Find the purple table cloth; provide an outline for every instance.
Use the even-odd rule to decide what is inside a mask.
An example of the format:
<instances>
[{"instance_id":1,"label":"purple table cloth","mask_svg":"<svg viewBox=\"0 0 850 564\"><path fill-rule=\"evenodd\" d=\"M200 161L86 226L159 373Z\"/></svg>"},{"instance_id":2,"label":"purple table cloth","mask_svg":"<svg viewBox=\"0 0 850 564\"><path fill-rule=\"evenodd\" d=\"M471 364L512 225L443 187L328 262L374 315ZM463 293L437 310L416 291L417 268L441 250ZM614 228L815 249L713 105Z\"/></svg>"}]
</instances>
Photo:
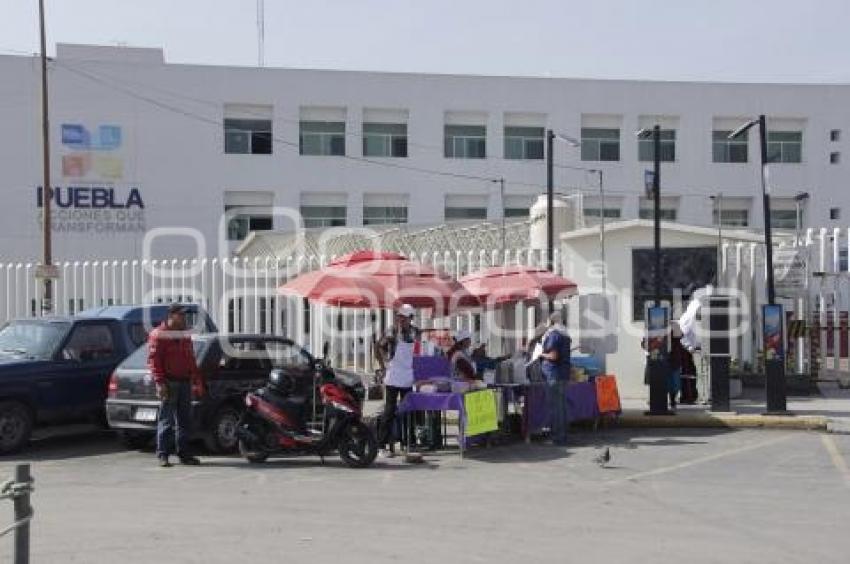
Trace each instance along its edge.
<instances>
[{"instance_id":1,"label":"purple table cloth","mask_svg":"<svg viewBox=\"0 0 850 564\"><path fill-rule=\"evenodd\" d=\"M457 411L459 414L459 434L458 441L462 455L467 442L465 435L465 423L466 417L464 403L464 394L460 393L438 392L409 392L398 406L398 413L403 414L418 411Z\"/></svg>"},{"instance_id":2,"label":"purple table cloth","mask_svg":"<svg viewBox=\"0 0 850 564\"><path fill-rule=\"evenodd\" d=\"M567 418L569 422L595 419L599 414L595 382L582 382L580 383L570 383L567 387L565 397L567 405ZM541 431L548 423L548 413L545 394L546 390L546 384L533 384L527 387L526 410L526 434L533 434Z\"/></svg>"}]
</instances>

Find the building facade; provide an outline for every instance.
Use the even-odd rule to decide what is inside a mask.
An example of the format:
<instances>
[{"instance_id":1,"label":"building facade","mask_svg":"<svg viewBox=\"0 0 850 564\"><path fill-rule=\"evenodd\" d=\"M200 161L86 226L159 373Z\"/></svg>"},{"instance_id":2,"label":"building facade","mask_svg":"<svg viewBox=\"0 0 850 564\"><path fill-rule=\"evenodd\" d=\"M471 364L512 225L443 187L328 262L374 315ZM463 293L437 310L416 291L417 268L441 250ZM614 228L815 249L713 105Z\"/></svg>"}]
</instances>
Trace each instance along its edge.
<instances>
[{"instance_id":1,"label":"building facade","mask_svg":"<svg viewBox=\"0 0 850 564\"><path fill-rule=\"evenodd\" d=\"M168 64L159 49L60 45L50 65L50 118L54 256L56 260L229 254L250 230L291 229L297 225L361 227L389 223L424 225L457 220L494 220L525 215L546 184L544 132L547 128L582 141L579 148L555 141L555 187L561 193L583 192L583 215L590 225L600 218L650 218L653 210L645 195L645 172L652 167L652 141L636 138L635 131L658 124L662 129L662 217L689 224L761 228L762 218L758 129L741 140L728 140L728 133L754 115L767 114L774 226L793 230L800 215L804 226L839 226L842 215L850 213L850 193L847 189L850 130L850 85L737 84L496 77L222 67ZM38 260L41 248L42 173L39 60L33 57L0 56L0 119L4 132L0 154L0 260ZM599 197L598 175L586 169L603 170L605 207ZM809 200L795 201L799 193L809 193Z\"/></svg>"}]
</instances>

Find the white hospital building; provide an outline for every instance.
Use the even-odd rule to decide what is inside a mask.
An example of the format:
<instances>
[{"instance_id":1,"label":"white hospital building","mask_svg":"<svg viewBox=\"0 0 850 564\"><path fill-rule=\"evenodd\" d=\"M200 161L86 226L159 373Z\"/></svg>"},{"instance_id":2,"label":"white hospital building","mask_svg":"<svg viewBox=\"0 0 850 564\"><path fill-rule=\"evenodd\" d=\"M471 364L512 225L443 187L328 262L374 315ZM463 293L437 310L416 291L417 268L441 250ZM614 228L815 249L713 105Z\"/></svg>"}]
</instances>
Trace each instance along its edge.
<instances>
[{"instance_id":1,"label":"white hospital building","mask_svg":"<svg viewBox=\"0 0 850 564\"><path fill-rule=\"evenodd\" d=\"M585 220L651 218L651 203L645 199L644 172L652 167L652 141L636 139L635 130L659 124L662 129L662 218L695 225L723 225L760 229L762 222L758 129L742 140L728 141L727 132L756 115L767 114L774 226L789 229L796 227L796 194L810 194L802 209L803 226L836 227L850 212L850 85L749 84L503 77L226 67L166 63L161 49L60 45L50 65L50 108L55 260L140 257L146 230L174 226L194 228L204 241L203 255L228 255L250 230L291 229L294 219L285 209L299 210L306 226L365 226L390 223L429 225L458 220L490 220L527 215L533 200L545 190L544 130L548 129L581 140L581 148L555 142L555 184L557 192L582 192ZM40 257L41 111L40 61L34 56L0 56L0 195L0 260L32 260ZM195 255L197 242L188 232L155 240L151 253L162 256ZM602 169L606 194L604 211L598 196L598 175L577 169ZM224 211L238 208L238 215L225 223ZM720 214L710 195L723 194Z\"/></svg>"}]
</instances>

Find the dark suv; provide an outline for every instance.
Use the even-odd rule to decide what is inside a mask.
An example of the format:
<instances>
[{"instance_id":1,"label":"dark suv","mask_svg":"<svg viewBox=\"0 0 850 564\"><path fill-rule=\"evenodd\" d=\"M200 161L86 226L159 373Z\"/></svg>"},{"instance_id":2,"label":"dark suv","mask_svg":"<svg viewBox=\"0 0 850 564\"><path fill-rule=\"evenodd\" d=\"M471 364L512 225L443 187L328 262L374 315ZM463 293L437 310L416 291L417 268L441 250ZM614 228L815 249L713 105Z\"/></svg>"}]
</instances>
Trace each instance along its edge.
<instances>
[{"instance_id":1,"label":"dark suv","mask_svg":"<svg viewBox=\"0 0 850 564\"><path fill-rule=\"evenodd\" d=\"M104 407L109 376L115 367L146 339L148 328L161 323L167 312L167 305L147 306L114 306L86 311L75 317L49 317L13 320L0 328L0 454L17 451L28 442L34 425L88 421L105 424ZM196 321L195 331L215 331L215 326L201 307L188 304L190 321Z\"/></svg>"},{"instance_id":2,"label":"dark suv","mask_svg":"<svg viewBox=\"0 0 850 564\"><path fill-rule=\"evenodd\" d=\"M265 335L194 335L193 342L196 359L205 384L203 397L193 397L193 411L195 438L203 439L210 450L220 453L234 452L237 446L236 425L243 410L245 393L264 386L273 367L284 370L301 394L311 399L315 373L320 366L308 352L287 338ZM146 344L120 364L110 380L106 411L110 427L117 429L124 443L131 448L138 448L149 442L155 433L159 404L152 376L147 365L148 348Z\"/></svg>"}]
</instances>

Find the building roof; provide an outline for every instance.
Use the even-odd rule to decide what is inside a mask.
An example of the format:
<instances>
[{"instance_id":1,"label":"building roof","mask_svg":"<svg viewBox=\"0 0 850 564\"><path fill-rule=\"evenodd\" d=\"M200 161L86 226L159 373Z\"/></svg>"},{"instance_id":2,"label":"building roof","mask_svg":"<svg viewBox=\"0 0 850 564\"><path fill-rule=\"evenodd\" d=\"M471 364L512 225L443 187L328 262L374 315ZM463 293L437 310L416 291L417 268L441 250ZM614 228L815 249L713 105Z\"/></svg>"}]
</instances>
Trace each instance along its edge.
<instances>
[{"instance_id":1,"label":"building roof","mask_svg":"<svg viewBox=\"0 0 850 564\"><path fill-rule=\"evenodd\" d=\"M717 238L718 234L718 228L690 225L674 222L661 221L661 230L700 235ZM654 229L654 224L653 220L639 219L632 219L605 223L605 232L609 233L629 230L644 229ZM731 228L722 228L722 236L723 240L735 240L745 242L764 243L764 235L758 232ZM598 238L601 226L596 225L562 233L560 237L561 241L568 242L573 240L591 237ZM781 237L776 236L777 241Z\"/></svg>"}]
</instances>

